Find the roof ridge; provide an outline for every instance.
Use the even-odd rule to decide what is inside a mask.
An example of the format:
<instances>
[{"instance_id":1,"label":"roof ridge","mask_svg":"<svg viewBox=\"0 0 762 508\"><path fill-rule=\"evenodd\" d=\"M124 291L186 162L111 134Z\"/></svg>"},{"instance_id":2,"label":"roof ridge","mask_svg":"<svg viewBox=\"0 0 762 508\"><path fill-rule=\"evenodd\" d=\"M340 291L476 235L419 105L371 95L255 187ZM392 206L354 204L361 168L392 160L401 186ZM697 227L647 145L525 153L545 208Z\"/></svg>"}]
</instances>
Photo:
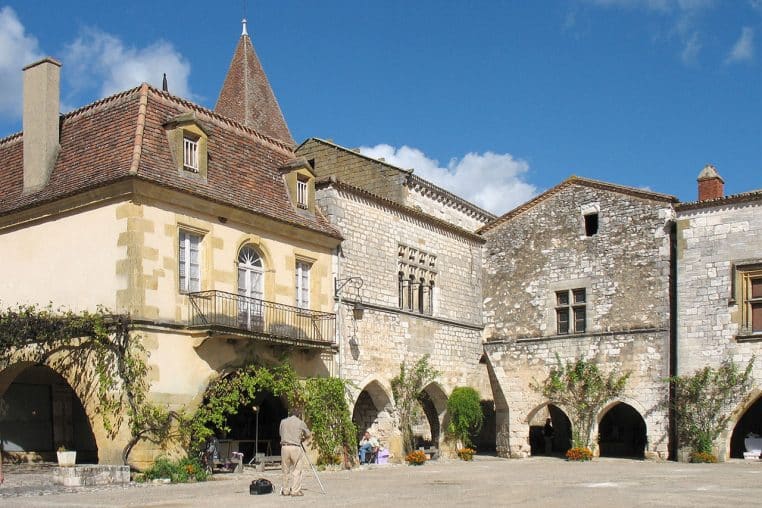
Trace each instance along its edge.
<instances>
[{"instance_id":1,"label":"roof ridge","mask_svg":"<svg viewBox=\"0 0 762 508\"><path fill-rule=\"evenodd\" d=\"M182 105L191 109L202 113L216 120L240 130L272 145L292 155L294 154L294 150L290 145L244 125L230 118L183 98L158 89L148 84L148 90L153 93L168 100Z\"/></svg>"},{"instance_id":2,"label":"roof ridge","mask_svg":"<svg viewBox=\"0 0 762 508\"><path fill-rule=\"evenodd\" d=\"M301 143L297 149L311 139L340 149L348 153L359 156L370 161L382 164L388 167L401 171L417 181L424 183L429 187L444 195L451 197L467 205L488 218L496 218L496 215L491 213L463 198L415 174L413 169L405 169L385 161L382 161L330 141L315 137L311 137Z\"/></svg>"},{"instance_id":3,"label":"roof ridge","mask_svg":"<svg viewBox=\"0 0 762 508\"><path fill-rule=\"evenodd\" d=\"M580 184L633 195L647 199L653 199L658 198L663 201L670 201L677 204L679 201L675 196L640 190L635 188L587 178L571 175L560 183L509 211L477 230L477 234L482 234L510 220L544 200L556 194L567 187L573 184Z\"/></svg>"},{"instance_id":4,"label":"roof ridge","mask_svg":"<svg viewBox=\"0 0 762 508\"><path fill-rule=\"evenodd\" d=\"M317 179L316 186L332 184L339 188L365 197L382 204L390 208L396 209L410 214L429 223L439 226L441 228L472 239L484 240L481 236L464 228L455 225L451 223L430 215L424 212L373 193L345 182L332 175Z\"/></svg>"},{"instance_id":5,"label":"roof ridge","mask_svg":"<svg viewBox=\"0 0 762 508\"><path fill-rule=\"evenodd\" d=\"M129 171L130 174L137 174L142 152L142 147L144 136L148 97L148 85L144 82L140 88L140 98L136 126L132 160Z\"/></svg>"},{"instance_id":6,"label":"roof ridge","mask_svg":"<svg viewBox=\"0 0 762 508\"><path fill-rule=\"evenodd\" d=\"M3 144L14 140L17 138L21 138L23 133L23 131L19 131L15 133L12 133L3 138L0 138L0 144Z\"/></svg>"}]
</instances>

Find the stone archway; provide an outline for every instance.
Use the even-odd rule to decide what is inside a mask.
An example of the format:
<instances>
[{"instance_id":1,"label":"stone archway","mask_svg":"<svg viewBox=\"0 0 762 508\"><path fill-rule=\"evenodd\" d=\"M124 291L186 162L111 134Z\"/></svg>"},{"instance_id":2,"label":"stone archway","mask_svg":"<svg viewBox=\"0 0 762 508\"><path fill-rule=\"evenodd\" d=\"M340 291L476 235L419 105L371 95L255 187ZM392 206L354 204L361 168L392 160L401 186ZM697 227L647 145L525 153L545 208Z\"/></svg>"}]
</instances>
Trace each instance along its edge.
<instances>
[{"instance_id":1,"label":"stone archway","mask_svg":"<svg viewBox=\"0 0 762 508\"><path fill-rule=\"evenodd\" d=\"M394 432L395 428L391 415L392 405L390 396L381 384L374 380L367 384L360 393L354 405L352 416L352 420L356 427L358 441L366 430L370 432L384 444L389 443Z\"/></svg>"},{"instance_id":2,"label":"stone archway","mask_svg":"<svg viewBox=\"0 0 762 508\"><path fill-rule=\"evenodd\" d=\"M77 463L98 463L98 447L91 423L77 394L65 378L45 365L17 364L0 373L0 407L0 436L4 451L28 460L55 461L55 452L60 446L77 451Z\"/></svg>"},{"instance_id":3,"label":"stone archway","mask_svg":"<svg viewBox=\"0 0 762 508\"><path fill-rule=\"evenodd\" d=\"M643 458L647 442L647 429L645 421L638 411L629 404L622 402L613 404L605 413L598 424L598 441L601 457Z\"/></svg>"},{"instance_id":4,"label":"stone archway","mask_svg":"<svg viewBox=\"0 0 762 508\"><path fill-rule=\"evenodd\" d=\"M528 418L529 430L529 443L531 451L531 455L551 455L553 456L562 455L571 447L572 433L572 425L566 413L560 408L553 404L544 404L531 411ZM543 431L547 420L550 419L553 430L553 436L550 443L550 450L547 450Z\"/></svg>"},{"instance_id":5,"label":"stone archway","mask_svg":"<svg viewBox=\"0 0 762 508\"><path fill-rule=\"evenodd\" d=\"M743 414L738 420L734 426L730 441L729 454L730 458L744 458L744 452L746 451L745 440L750 434L755 434L762 437L762 396L758 396L754 402L750 404Z\"/></svg>"},{"instance_id":6,"label":"stone archway","mask_svg":"<svg viewBox=\"0 0 762 508\"><path fill-rule=\"evenodd\" d=\"M224 434L220 432L216 433L221 442L228 440L232 443L231 451L238 451L244 454L243 461L248 462L254 457L255 448L258 453L268 455L280 455L280 443L279 428L281 420L287 417L288 413L286 405L281 398L274 396L271 392L263 390L259 392L250 404L240 405L236 414L229 415L226 420L226 426L230 428L229 432ZM254 407L258 408L255 412Z\"/></svg>"},{"instance_id":7,"label":"stone archway","mask_svg":"<svg viewBox=\"0 0 762 508\"><path fill-rule=\"evenodd\" d=\"M439 447L442 443L444 436L442 429L446 424L445 417L448 398L441 386L436 383L431 383L422 390L421 395L420 404L423 411L423 417L413 428L416 447Z\"/></svg>"}]
</instances>

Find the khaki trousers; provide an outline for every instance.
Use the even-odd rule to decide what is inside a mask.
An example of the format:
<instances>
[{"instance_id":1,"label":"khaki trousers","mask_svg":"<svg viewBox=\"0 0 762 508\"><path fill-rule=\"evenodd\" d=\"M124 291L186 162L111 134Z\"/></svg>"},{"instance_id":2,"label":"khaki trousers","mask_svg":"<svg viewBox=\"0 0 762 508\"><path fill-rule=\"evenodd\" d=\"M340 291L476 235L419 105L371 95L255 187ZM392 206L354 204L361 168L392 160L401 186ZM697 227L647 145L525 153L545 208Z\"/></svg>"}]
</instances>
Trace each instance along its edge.
<instances>
[{"instance_id":1,"label":"khaki trousers","mask_svg":"<svg viewBox=\"0 0 762 508\"><path fill-rule=\"evenodd\" d=\"M302 457L302 448L299 446L285 445L281 447L282 469L283 478L282 485L282 492L287 495L301 492L302 472L300 465Z\"/></svg>"}]
</instances>

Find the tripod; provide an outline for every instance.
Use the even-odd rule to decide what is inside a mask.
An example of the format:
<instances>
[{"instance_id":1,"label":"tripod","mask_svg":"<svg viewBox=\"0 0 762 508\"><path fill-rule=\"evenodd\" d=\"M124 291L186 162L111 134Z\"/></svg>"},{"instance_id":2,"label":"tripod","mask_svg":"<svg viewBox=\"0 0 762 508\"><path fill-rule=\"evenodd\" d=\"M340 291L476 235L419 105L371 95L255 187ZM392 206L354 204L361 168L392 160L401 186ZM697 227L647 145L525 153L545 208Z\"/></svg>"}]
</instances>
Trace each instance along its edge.
<instances>
[{"instance_id":1,"label":"tripod","mask_svg":"<svg viewBox=\"0 0 762 508\"><path fill-rule=\"evenodd\" d=\"M301 449L304 457L310 466L315 477L320 487L323 494L327 494L322 483L314 466L311 462L307 454L303 444L301 444Z\"/></svg>"}]
</instances>

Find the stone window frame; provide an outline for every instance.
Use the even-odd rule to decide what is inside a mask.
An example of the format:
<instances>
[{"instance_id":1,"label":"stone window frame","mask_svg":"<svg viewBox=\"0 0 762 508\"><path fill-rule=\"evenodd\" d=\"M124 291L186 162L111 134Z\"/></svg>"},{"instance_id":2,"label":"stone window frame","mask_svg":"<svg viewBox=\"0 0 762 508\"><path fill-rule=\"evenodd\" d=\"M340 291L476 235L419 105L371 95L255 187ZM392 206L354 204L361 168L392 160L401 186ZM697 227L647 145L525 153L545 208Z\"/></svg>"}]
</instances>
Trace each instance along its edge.
<instances>
[{"instance_id":1,"label":"stone window frame","mask_svg":"<svg viewBox=\"0 0 762 508\"><path fill-rule=\"evenodd\" d=\"M754 330L753 309L762 305L762 295L753 296L752 291L752 281L762 280L762 258L731 263L731 281L730 296L728 302L729 306L738 305L739 311L735 320L739 327L738 337L762 338L762 323L758 324L758 328Z\"/></svg>"},{"instance_id":2,"label":"stone window frame","mask_svg":"<svg viewBox=\"0 0 762 508\"><path fill-rule=\"evenodd\" d=\"M555 291L556 334L560 335L577 334L585 333L587 329L587 293L586 288L572 288ZM565 314L565 326L562 318ZM581 317L581 326L580 323L580 315Z\"/></svg>"},{"instance_id":3,"label":"stone window frame","mask_svg":"<svg viewBox=\"0 0 762 508\"><path fill-rule=\"evenodd\" d=\"M600 219L601 211L600 202L593 202L580 206L580 212L582 219L582 234L580 235L580 239L592 238L598 235L601 223ZM593 225L592 220L588 218L595 216L594 227L594 231L590 230Z\"/></svg>"},{"instance_id":4,"label":"stone window frame","mask_svg":"<svg viewBox=\"0 0 762 508\"><path fill-rule=\"evenodd\" d=\"M543 332L545 336L561 336L580 335L586 333L590 333L592 324L591 317L595 304L594 294L592 290L592 286L593 280L586 277L580 278L568 279L551 282L547 287L545 291L545 304ZM557 308L556 294L561 291L566 291L579 290L584 288L585 294L585 332L580 332L558 333L556 308ZM574 301L570 295L570 301ZM570 311L570 316L574 315Z\"/></svg>"},{"instance_id":5,"label":"stone window frame","mask_svg":"<svg viewBox=\"0 0 762 508\"><path fill-rule=\"evenodd\" d=\"M186 178L197 179L206 183L208 174L208 134L193 112L179 114L167 121L164 125L173 160L179 176ZM197 149L196 153L197 157L195 169L192 165L186 164L186 140L196 143Z\"/></svg>"},{"instance_id":6,"label":"stone window frame","mask_svg":"<svg viewBox=\"0 0 762 508\"><path fill-rule=\"evenodd\" d=\"M400 243L398 247L397 279L398 289L398 308L405 311L426 315L434 315L436 278L436 264L437 256L427 251Z\"/></svg>"},{"instance_id":7,"label":"stone window frame","mask_svg":"<svg viewBox=\"0 0 762 508\"><path fill-rule=\"evenodd\" d=\"M177 269L177 276L178 292L182 294L187 294L201 291L203 286L203 253L204 239L209 232L183 224L178 224L178 229L176 237L178 242L176 251L178 256ZM198 272L197 277L198 283L198 287L191 287L191 282L193 279L192 269L191 250L191 238L198 238L196 263ZM185 264L185 278L182 274L182 268ZM183 248L185 253L185 259L183 259Z\"/></svg>"}]
</instances>

